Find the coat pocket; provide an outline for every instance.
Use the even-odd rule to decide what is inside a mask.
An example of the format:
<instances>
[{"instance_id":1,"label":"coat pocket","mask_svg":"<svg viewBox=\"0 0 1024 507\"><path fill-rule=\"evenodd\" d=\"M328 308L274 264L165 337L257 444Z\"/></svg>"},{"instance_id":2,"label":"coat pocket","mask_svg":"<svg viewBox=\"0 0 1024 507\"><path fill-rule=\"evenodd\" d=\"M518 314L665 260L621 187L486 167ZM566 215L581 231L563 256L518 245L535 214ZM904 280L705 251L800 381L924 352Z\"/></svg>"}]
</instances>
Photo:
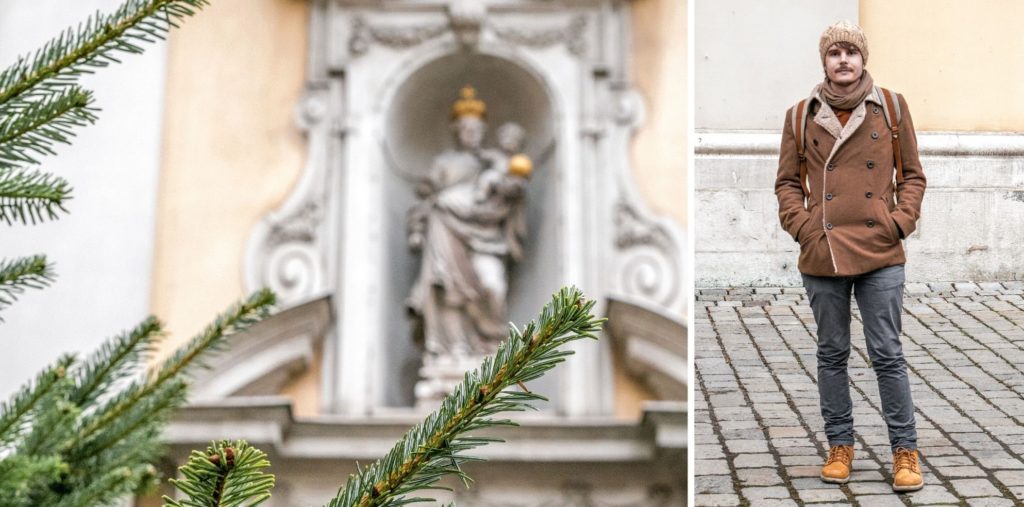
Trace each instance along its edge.
<instances>
[{"instance_id":1,"label":"coat pocket","mask_svg":"<svg viewBox=\"0 0 1024 507\"><path fill-rule=\"evenodd\" d=\"M887 203L883 198L880 198L875 201L876 203L876 222L880 224L885 230L887 239L890 244L897 244L899 241L899 234Z\"/></svg>"},{"instance_id":2,"label":"coat pocket","mask_svg":"<svg viewBox=\"0 0 1024 507\"><path fill-rule=\"evenodd\" d=\"M802 245L806 244L809 240L823 234L824 232L820 207L815 206L811 208L809 218L800 228L797 235L797 241Z\"/></svg>"}]
</instances>

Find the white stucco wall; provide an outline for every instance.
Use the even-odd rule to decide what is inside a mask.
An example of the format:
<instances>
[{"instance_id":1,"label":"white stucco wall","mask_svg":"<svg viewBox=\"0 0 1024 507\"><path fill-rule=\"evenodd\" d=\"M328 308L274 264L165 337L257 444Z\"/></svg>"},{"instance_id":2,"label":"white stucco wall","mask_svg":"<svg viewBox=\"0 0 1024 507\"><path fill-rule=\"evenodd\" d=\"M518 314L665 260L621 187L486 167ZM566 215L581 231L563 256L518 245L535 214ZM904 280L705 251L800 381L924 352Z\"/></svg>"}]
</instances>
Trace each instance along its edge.
<instances>
[{"instance_id":1,"label":"white stucco wall","mask_svg":"<svg viewBox=\"0 0 1024 507\"><path fill-rule=\"evenodd\" d=\"M1009 134L954 134L918 133L919 148L928 183L917 230L905 241L908 282L1019 280L1024 274L1019 245L1024 235L1024 136ZM707 211L698 215L695 267L697 287L801 285L797 269L798 246L779 225L774 183L778 162L779 133L703 133L697 135L696 158L696 209Z\"/></svg>"},{"instance_id":2,"label":"white stucco wall","mask_svg":"<svg viewBox=\"0 0 1024 507\"><path fill-rule=\"evenodd\" d=\"M33 226L1 226L0 259L45 252L56 265L58 280L48 289L27 291L14 306L0 312L5 322L0 324L0 397L4 398L62 352L88 353L107 337L133 326L148 313L165 59L163 45L152 45L142 56L125 56L123 64L104 69L81 82L95 92L96 103L102 110L96 125L80 130L73 146L59 146L57 156L44 159L43 169L67 178L75 190L67 207L71 212L55 221ZM7 66L19 55L33 50L62 29L83 20L98 8L107 13L121 2L117 0L37 0L0 3L0 65Z\"/></svg>"},{"instance_id":3,"label":"white stucco wall","mask_svg":"<svg viewBox=\"0 0 1024 507\"><path fill-rule=\"evenodd\" d=\"M858 22L858 0L797 0L775 1L751 0L695 0L694 49L695 127L698 131L706 129L745 130L781 130L785 109L808 94L814 84L823 77L817 48L821 30L830 23L843 19Z\"/></svg>"}]
</instances>

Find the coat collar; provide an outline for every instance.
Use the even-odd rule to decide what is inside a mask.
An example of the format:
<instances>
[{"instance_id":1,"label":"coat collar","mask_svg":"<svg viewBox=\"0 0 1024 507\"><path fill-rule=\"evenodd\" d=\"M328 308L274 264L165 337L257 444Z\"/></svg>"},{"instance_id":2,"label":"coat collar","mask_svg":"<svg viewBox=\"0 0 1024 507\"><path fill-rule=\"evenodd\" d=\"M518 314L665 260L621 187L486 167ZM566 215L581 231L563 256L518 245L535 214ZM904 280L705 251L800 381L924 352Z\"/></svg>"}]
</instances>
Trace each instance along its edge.
<instances>
[{"instance_id":1,"label":"coat collar","mask_svg":"<svg viewBox=\"0 0 1024 507\"><path fill-rule=\"evenodd\" d=\"M863 122L866 111L866 102L872 102L881 106L882 100L878 93L877 87L873 87L862 103L857 106L853 111L850 118L844 127L839 120L834 111L821 96L821 85L820 83L812 89L809 105L816 101L821 105L812 120L824 129L841 143L856 131ZM833 147L838 148L838 145Z\"/></svg>"},{"instance_id":2,"label":"coat collar","mask_svg":"<svg viewBox=\"0 0 1024 507\"><path fill-rule=\"evenodd\" d=\"M880 106L883 105L882 97L879 96L878 91L878 87L876 84L871 90L864 100L864 102L872 102ZM827 104L821 96L821 83L817 83L811 91L810 97L811 101L817 101L823 104Z\"/></svg>"}]
</instances>

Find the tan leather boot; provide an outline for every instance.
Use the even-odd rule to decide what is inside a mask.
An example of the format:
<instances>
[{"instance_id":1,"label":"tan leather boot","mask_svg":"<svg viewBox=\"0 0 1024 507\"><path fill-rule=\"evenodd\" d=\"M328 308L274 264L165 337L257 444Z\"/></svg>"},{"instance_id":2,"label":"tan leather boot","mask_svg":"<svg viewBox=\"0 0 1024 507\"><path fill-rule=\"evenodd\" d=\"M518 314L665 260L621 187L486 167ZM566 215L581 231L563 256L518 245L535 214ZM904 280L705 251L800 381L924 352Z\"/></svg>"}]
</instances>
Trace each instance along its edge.
<instances>
[{"instance_id":1,"label":"tan leather boot","mask_svg":"<svg viewBox=\"0 0 1024 507\"><path fill-rule=\"evenodd\" d=\"M820 473L820 477L822 481L830 483L842 484L848 482L852 468L852 463L854 452L853 446L839 445L830 448L828 457Z\"/></svg>"},{"instance_id":2,"label":"tan leather boot","mask_svg":"<svg viewBox=\"0 0 1024 507\"><path fill-rule=\"evenodd\" d=\"M919 456L917 451L903 448L897 448L893 456L893 483L892 487L894 491L899 492L916 491L924 487L924 482L920 467Z\"/></svg>"}]
</instances>

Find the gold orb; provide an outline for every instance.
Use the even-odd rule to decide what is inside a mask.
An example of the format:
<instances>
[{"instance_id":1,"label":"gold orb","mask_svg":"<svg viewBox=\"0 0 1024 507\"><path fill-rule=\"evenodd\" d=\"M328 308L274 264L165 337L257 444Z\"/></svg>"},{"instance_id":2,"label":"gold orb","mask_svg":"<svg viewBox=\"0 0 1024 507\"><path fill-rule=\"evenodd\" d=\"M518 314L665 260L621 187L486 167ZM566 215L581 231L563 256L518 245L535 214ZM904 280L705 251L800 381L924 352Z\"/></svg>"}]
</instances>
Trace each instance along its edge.
<instances>
[{"instance_id":1,"label":"gold orb","mask_svg":"<svg viewBox=\"0 0 1024 507\"><path fill-rule=\"evenodd\" d=\"M527 178L531 175L533 168L533 164L530 158L523 154L517 154L509 158L508 163L508 173L525 178Z\"/></svg>"}]
</instances>

